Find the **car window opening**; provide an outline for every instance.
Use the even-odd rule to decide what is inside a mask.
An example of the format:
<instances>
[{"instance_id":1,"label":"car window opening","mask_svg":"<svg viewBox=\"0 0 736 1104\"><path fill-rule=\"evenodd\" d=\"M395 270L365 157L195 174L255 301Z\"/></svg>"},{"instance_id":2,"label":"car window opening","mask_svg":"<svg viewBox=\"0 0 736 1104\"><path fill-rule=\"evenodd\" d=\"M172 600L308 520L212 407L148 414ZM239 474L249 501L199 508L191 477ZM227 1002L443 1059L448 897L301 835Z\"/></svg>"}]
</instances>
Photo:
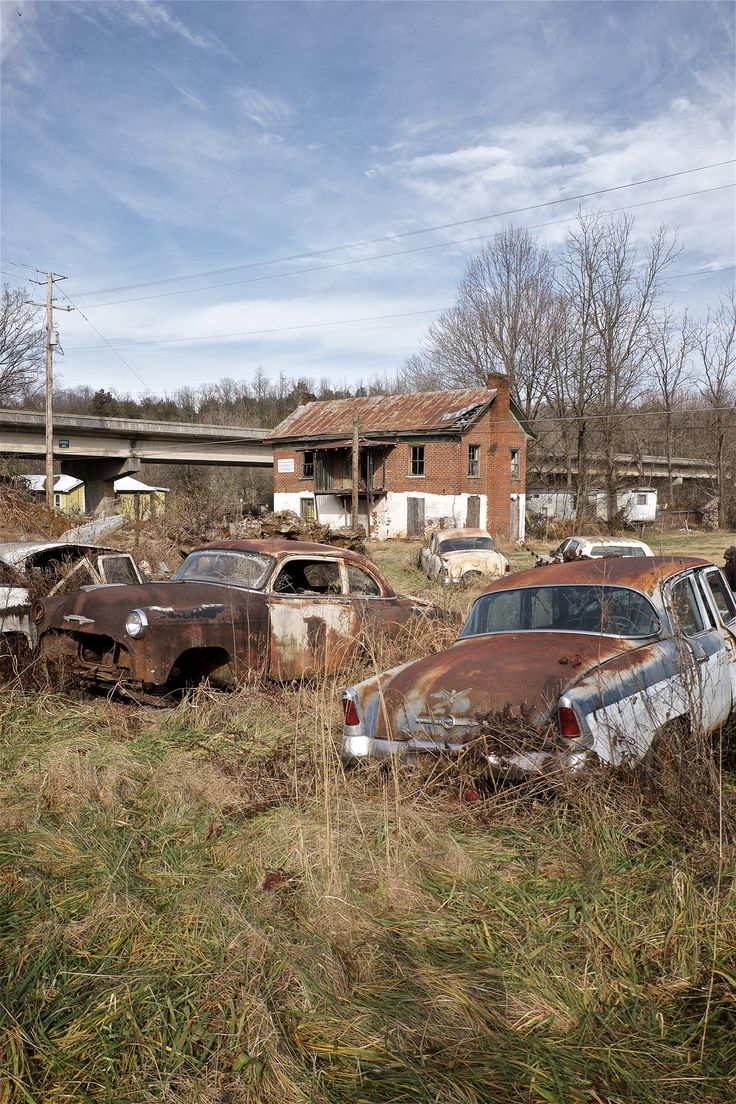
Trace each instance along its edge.
<instances>
[{"instance_id":1,"label":"car window opening","mask_svg":"<svg viewBox=\"0 0 736 1104\"><path fill-rule=\"evenodd\" d=\"M273 592L281 594L312 595L333 595L342 593L341 575L338 563L333 561L315 560L298 560L287 563L276 577L273 586Z\"/></svg>"},{"instance_id":2,"label":"car window opening","mask_svg":"<svg viewBox=\"0 0 736 1104\"><path fill-rule=\"evenodd\" d=\"M473 551L477 550L496 551L495 543L491 537L464 537L462 538L445 539L440 542L439 550L440 554L445 554L458 551Z\"/></svg>"}]
</instances>

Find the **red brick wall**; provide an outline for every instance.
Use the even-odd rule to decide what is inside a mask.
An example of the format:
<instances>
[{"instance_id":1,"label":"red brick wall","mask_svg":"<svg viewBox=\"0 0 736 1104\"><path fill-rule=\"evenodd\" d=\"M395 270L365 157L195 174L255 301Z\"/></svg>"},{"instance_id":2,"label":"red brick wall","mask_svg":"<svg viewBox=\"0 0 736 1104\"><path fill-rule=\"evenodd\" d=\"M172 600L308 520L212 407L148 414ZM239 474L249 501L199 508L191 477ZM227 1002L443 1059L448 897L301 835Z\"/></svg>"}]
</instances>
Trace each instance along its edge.
<instances>
[{"instance_id":1,"label":"red brick wall","mask_svg":"<svg viewBox=\"0 0 736 1104\"><path fill-rule=\"evenodd\" d=\"M508 380L506 376L489 376L489 386L497 388L497 396L489 411L488 444L490 467L487 480L488 505L487 528L495 535L506 538L510 537L510 497L512 493L525 494L526 482L526 439L525 434L511 413ZM511 449L519 449L520 472L518 479L511 480Z\"/></svg>"}]
</instances>

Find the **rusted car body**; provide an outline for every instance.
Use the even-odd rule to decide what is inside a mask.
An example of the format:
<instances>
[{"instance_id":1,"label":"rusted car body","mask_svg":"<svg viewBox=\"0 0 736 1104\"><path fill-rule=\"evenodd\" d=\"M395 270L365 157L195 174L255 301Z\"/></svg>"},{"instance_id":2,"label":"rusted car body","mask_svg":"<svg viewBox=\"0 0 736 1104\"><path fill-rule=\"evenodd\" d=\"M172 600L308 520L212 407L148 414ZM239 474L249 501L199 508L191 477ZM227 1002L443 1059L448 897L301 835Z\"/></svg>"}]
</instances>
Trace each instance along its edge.
<instances>
[{"instance_id":1,"label":"rusted car body","mask_svg":"<svg viewBox=\"0 0 736 1104\"><path fill-rule=\"evenodd\" d=\"M0 545L0 634L8 640L22 639L32 646L35 642L35 631L30 616L31 592L61 595L84 586L96 586L143 581L134 559L127 553L95 545L65 541L47 542L19 541Z\"/></svg>"},{"instance_id":2,"label":"rusted car body","mask_svg":"<svg viewBox=\"0 0 736 1104\"><path fill-rule=\"evenodd\" d=\"M446 584L479 581L484 577L500 577L510 570L510 562L497 550L494 540L487 531L479 529L452 529L448 530L435 530L430 534L426 544L421 550L420 559L422 570L428 578L438 580Z\"/></svg>"},{"instance_id":3,"label":"rusted car body","mask_svg":"<svg viewBox=\"0 0 736 1104\"><path fill-rule=\"evenodd\" d=\"M442 616L441 611L418 598L398 596L365 556L332 546L283 540L224 540L193 549L171 581L97 592L80 592L60 600L49 600L33 610L38 623L41 652L70 657L78 674L93 682L144 692L167 692L205 679L229 687L255 674L285 681L296 680L321 671L335 671L356 652L365 636L381 632L394 636L409 619L417 615Z\"/></svg>"},{"instance_id":4,"label":"rusted car body","mask_svg":"<svg viewBox=\"0 0 736 1104\"><path fill-rule=\"evenodd\" d=\"M525 776L558 768L577 770L594 761L626 766L641 762L668 724L682 718L710 732L725 724L736 708L736 600L719 568L703 559L638 558L582 561L533 569L496 581L474 602L458 641L447 650L384 673L345 691L343 753L346 761L430 752L471 753L490 773Z\"/></svg>"}]
</instances>

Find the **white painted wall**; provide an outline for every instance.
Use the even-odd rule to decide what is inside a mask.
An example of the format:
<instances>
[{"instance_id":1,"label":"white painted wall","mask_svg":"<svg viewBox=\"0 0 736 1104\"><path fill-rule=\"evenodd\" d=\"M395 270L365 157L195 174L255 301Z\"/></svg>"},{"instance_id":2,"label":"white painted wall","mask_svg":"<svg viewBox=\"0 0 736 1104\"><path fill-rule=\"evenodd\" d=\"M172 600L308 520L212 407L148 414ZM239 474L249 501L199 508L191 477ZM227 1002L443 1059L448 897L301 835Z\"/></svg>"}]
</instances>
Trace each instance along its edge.
<instances>
[{"instance_id":1,"label":"white painted wall","mask_svg":"<svg viewBox=\"0 0 736 1104\"><path fill-rule=\"evenodd\" d=\"M568 492L553 492L535 492L527 495L528 509L534 514L545 517L562 517L569 518L574 516L575 510L574 496Z\"/></svg>"},{"instance_id":2,"label":"white painted wall","mask_svg":"<svg viewBox=\"0 0 736 1104\"><path fill-rule=\"evenodd\" d=\"M632 488L617 493L617 510L623 511L627 521L634 522L649 522L655 520L657 509L657 491L650 488ZM607 517L607 492L598 492L595 496L596 512L598 516L603 518ZM645 496L646 501L640 504L636 501L639 496Z\"/></svg>"},{"instance_id":3,"label":"white painted wall","mask_svg":"<svg viewBox=\"0 0 736 1104\"><path fill-rule=\"evenodd\" d=\"M465 494L445 495L402 492L390 492L374 502L371 521L371 536L375 539L386 539L390 537L405 537L407 533L407 500L411 497L423 498L425 505L425 527L432 528L441 526L447 528L464 527L466 522L469 496ZM348 527L351 522L350 498L343 505L343 500L335 496L319 495L317 499L317 516L319 521L337 527ZM299 515L301 511L300 498L314 498L311 492L279 492L274 495L274 511L291 510ZM487 516L487 496L480 495L480 527L485 529ZM367 529L366 502L360 499L360 521ZM523 526L523 510L522 506L522 530Z\"/></svg>"}]
</instances>

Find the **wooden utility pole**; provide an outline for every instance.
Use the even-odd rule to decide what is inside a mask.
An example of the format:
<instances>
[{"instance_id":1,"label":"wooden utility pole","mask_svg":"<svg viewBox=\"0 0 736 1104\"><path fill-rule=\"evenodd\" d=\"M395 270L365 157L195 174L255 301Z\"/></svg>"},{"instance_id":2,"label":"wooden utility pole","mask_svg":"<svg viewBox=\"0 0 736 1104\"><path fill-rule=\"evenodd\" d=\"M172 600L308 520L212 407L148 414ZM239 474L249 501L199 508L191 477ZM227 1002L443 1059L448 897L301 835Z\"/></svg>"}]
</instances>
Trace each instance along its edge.
<instances>
[{"instance_id":1,"label":"wooden utility pole","mask_svg":"<svg viewBox=\"0 0 736 1104\"><path fill-rule=\"evenodd\" d=\"M46 320L46 380L45 403L45 476L46 504L48 509L52 511L54 504L53 445L53 421L52 410L53 388L53 349L55 342L55 335L53 327L53 289L54 277L52 272L46 273L47 295Z\"/></svg>"},{"instance_id":2,"label":"wooden utility pole","mask_svg":"<svg viewBox=\"0 0 736 1104\"><path fill-rule=\"evenodd\" d=\"M359 522L359 482L360 474L359 451L359 427L358 418L354 417L352 422L353 428L352 451L352 499L351 522L353 530L357 529Z\"/></svg>"}]
</instances>

